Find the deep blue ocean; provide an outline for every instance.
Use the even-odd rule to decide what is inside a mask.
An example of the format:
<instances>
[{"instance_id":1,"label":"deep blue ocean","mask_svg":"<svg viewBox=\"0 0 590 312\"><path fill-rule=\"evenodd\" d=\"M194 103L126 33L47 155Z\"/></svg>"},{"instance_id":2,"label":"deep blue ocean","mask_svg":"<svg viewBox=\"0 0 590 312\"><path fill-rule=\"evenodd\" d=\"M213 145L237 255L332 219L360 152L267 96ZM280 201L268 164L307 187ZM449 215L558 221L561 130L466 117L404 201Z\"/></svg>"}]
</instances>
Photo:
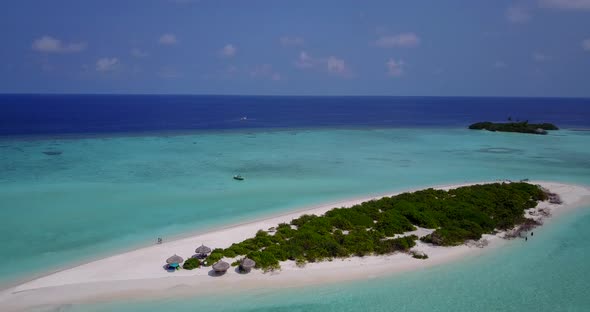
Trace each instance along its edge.
<instances>
[{"instance_id":1,"label":"deep blue ocean","mask_svg":"<svg viewBox=\"0 0 590 312\"><path fill-rule=\"evenodd\" d=\"M509 116L515 120L550 121L562 126L573 127L586 127L590 125L590 99L562 98L485 98L463 97L287 97L265 96L204 96L182 95L0 95L0 135L33 135L148 132L253 128L360 127L441 127L464 126L475 121L505 121Z\"/></svg>"},{"instance_id":2,"label":"deep blue ocean","mask_svg":"<svg viewBox=\"0 0 590 312\"><path fill-rule=\"evenodd\" d=\"M320 204L437 185L526 178L590 186L590 99L552 98L386 97L297 97L150 95L0 95L0 290L26 279L153 243L158 236L168 241L190 233L200 232ZM510 241L504 249L455 263L407 273L370 280L298 288L264 289L207 297L199 296L145 300L100 300L92 304L84 303L49 305L34 311L195 311L498 311L590 311L590 262L590 207L583 207L535 230L535 239ZM468 130L468 124L479 121L504 121L508 118L533 122L553 122L562 128L545 136ZM238 172L248 178L239 184L231 177ZM190 256L187 251L178 250L179 255ZM4 298L0 292L0 312Z\"/></svg>"}]
</instances>

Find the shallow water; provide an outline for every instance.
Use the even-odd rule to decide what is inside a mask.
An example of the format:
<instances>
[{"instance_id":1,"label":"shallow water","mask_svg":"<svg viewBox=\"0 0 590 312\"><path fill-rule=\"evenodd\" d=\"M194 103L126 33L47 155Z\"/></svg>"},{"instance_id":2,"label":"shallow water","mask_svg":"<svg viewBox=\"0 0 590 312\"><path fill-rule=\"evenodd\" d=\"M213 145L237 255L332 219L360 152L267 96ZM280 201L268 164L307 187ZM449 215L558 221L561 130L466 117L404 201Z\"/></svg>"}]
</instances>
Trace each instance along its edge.
<instances>
[{"instance_id":1,"label":"shallow water","mask_svg":"<svg viewBox=\"0 0 590 312\"><path fill-rule=\"evenodd\" d=\"M121 311L128 312L141 311L152 312L173 309L180 312L199 311L330 311L587 311L590 306L590 286L585 278L590 272L587 257L590 245L585 238L590 234L590 206L552 220L549 225L535 230L535 235L526 242L522 240L513 241L498 250L456 263L377 279L321 286L276 290L261 290L253 292L202 297L196 295L192 298L123 302L62 307L66 311Z\"/></svg>"},{"instance_id":2,"label":"shallow water","mask_svg":"<svg viewBox=\"0 0 590 312\"><path fill-rule=\"evenodd\" d=\"M442 184L524 178L590 185L590 132L563 130L542 136L464 130L469 123L482 120L504 120L508 117L554 122L564 128L581 130L590 128L590 99L383 97L275 97L59 95L0 95L0 247L0 288L18 280L124 250L155 243L157 236L168 240L188 232L198 232L303 207L350 198ZM237 294L149 301L135 301L61 306L58 311L348 311L588 311L590 307L589 270L590 206L544 225L529 242L513 241L504 248L456 263L372 280L292 289L251 291ZM234 182L232 175L241 173L247 180Z\"/></svg>"},{"instance_id":3,"label":"shallow water","mask_svg":"<svg viewBox=\"0 0 590 312\"><path fill-rule=\"evenodd\" d=\"M0 195L4 217L0 221L1 256L4 262L0 269L0 278L4 283L133 247L153 243L158 236L167 239L186 232L200 231L306 206L348 198L432 185L486 180L526 178L590 184L590 132L560 131L547 136L495 133L444 128L418 129L345 129L213 132L203 132L179 136L102 137L65 140L7 139L0 141ZM247 179L238 183L230 177L239 172ZM62 151L59 155L47 155L43 151Z\"/></svg>"}]
</instances>

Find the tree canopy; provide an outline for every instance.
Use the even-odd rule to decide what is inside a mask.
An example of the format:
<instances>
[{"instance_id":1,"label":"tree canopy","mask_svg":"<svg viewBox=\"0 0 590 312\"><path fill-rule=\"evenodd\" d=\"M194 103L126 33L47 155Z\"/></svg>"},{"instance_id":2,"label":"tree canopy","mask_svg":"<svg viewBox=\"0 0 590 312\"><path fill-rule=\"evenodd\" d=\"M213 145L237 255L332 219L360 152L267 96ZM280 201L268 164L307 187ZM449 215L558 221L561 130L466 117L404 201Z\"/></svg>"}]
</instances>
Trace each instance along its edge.
<instances>
[{"instance_id":1,"label":"tree canopy","mask_svg":"<svg viewBox=\"0 0 590 312\"><path fill-rule=\"evenodd\" d=\"M538 186L522 182L517 183L499 183L467 186L446 191L442 190L428 189L364 202L349 208L334 208L321 216L311 215L304 215L292 220L290 224L280 223L273 234L261 230L253 237L232 245L225 249L215 249L204 263L208 266L224 257L246 256L256 262L256 267L265 270L279 269L279 261L294 260L299 264L354 256L377 255L388 254L399 251L408 251L414 246L417 239L437 245L450 246L462 244L467 240L479 240L483 234L511 228L526 221L524 210L535 207L539 201L547 200L547 194ZM416 226L433 229L433 233L421 238L414 236L405 236L393 239L394 235L416 230Z\"/></svg>"},{"instance_id":2,"label":"tree canopy","mask_svg":"<svg viewBox=\"0 0 590 312\"><path fill-rule=\"evenodd\" d=\"M532 133L530 134L547 134L547 130L560 130L556 125L549 123L542 123L536 124L528 123L528 121L523 122L496 123L490 122L481 122L475 123L469 126L469 129L494 131L507 132Z\"/></svg>"}]
</instances>

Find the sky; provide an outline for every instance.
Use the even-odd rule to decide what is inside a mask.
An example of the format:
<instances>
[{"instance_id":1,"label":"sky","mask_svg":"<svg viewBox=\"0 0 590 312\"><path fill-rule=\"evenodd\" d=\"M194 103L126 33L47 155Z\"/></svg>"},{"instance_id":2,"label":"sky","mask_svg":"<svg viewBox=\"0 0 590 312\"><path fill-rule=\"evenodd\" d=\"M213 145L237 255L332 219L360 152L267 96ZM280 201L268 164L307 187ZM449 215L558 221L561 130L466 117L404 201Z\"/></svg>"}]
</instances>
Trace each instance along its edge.
<instances>
[{"instance_id":1,"label":"sky","mask_svg":"<svg viewBox=\"0 0 590 312\"><path fill-rule=\"evenodd\" d=\"M590 97L590 0L447 0L383 1L317 0L313 1L259 0L103 0L99 1L57 0L52 1L0 0L0 93L125 93L283 95L350 95Z\"/></svg>"}]
</instances>

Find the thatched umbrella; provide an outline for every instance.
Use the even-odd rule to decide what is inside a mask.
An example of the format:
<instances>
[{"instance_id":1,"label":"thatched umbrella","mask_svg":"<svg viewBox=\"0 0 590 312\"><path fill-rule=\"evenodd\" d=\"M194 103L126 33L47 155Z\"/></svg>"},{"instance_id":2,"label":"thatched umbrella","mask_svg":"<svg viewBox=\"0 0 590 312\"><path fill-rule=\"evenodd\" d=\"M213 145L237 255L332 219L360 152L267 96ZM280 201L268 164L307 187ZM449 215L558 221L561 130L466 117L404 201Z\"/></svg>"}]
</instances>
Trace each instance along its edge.
<instances>
[{"instance_id":1,"label":"thatched umbrella","mask_svg":"<svg viewBox=\"0 0 590 312\"><path fill-rule=\"evenodd\" d=\"M196 247L195 253L199 256L205 256L210 253L211 253L212 249L206 246L202 245L197 248Z\"/></svg>"},{"instance_id":2,"label":"thatched umbrella","mask_svg":"<svg viewBox=\"0 0 590 312\"><path fill-rule=\"evenodd\" d=\"M174 255L167 259L166 262L168 264L176 263L179 264L185 261L184 260L182 257L181 257L175 254Z\"/></svg>"},{"instance_id":3,"label":"thatched umbrella","mask_svg":"<svg viewBox=\"0 0 590 312\"><path fill-rule=\"evenodd\" d=\"M217 273L224 273L230 268L230 264L224 261L219 261L212 266L214 271Z\"/></svg>"},{"instance_id":4,"label":"thatched umbrella","mask_svg":"<svg viewBox=\"0 0 590 312\"><path fill-rule=\"evenodd\" d=\"M242 260L239 267L241 271L248 272L254 267L255 267L256 264L254 260L247 258L246 258Z\"/></svg>"}]
</instances>

